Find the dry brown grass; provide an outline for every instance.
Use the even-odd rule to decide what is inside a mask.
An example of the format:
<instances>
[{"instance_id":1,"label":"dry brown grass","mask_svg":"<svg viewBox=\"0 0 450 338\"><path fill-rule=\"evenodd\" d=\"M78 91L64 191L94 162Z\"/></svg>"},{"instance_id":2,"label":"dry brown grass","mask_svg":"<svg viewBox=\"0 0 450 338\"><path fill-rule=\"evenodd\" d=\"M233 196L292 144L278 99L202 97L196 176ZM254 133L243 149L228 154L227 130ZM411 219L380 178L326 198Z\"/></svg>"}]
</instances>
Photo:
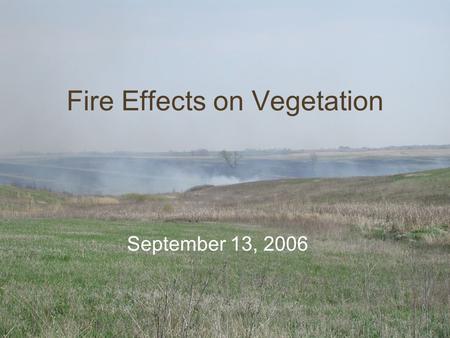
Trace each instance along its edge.
<instances>
[{"instance_id":1,"label":"dry brown grass","mask_svg":"<svg viewBox=\"0 0 450 338\"><path fill-rule=\"evenodd\" d=\"M66 197L58 199L53 203L34 203L35 196L21 204L17 202L4 206L0 210L0 218L27 218L31 217L64 218L115 219L204 222L210 221L268 225L295 229L318 234L338 234L356 229L367 235L396 238L421 239L429 243L450 244L448 228L450 221L450 170L439 170L422 173L370 178L293 180L269 181L218 187L206 187L180 194L162 195L149 195L129 194L121 197L93 196Z\"/></svg>"}]
</instances>

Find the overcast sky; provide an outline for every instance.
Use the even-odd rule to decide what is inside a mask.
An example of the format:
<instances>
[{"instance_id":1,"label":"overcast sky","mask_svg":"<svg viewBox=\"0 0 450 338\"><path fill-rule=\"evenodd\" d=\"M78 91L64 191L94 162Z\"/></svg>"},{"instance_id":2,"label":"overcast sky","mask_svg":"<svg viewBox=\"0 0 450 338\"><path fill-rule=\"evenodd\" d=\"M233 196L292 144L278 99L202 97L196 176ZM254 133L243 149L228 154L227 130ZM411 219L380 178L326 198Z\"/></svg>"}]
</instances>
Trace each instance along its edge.
<instances>
[{"instance_id":1,"label":"overcast sky","mask_svg":"<svg viewBox=\"0 0 450 338\"><path fill-rule=\"evenodd\" d=\"M317 148L347 146L356 147L419 144L450 144L450 1L418 1L259 1L72 1L0 0L0 153L23 151L163 151L167 150L269 148ZM155 89L162 94L176 95L187 90L209 97L219 94L241 94L249 99L251 89L271 90L284 96L315 94L319 90L334 94L350 89L355 93L383 95L383 112L307 112L296 117L273 111L256 112L251 104L242 112L122 112L120 107L111 112L67 111L67 90L72 88L88 89L93 94L119 96L123 88Z\"/></svg>"}]
</instances>

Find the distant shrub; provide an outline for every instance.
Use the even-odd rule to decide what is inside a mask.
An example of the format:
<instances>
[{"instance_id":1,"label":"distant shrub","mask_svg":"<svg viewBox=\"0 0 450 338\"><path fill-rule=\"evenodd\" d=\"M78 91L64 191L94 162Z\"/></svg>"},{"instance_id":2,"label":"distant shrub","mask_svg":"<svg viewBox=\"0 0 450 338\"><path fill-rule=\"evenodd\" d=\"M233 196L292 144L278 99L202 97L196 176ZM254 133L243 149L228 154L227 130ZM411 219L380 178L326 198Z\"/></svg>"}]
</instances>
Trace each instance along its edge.
<instances>
[{"instance_id":1,"label":"distant shrub","mask_svg":"<svg viewBox=\"0 0 450 338\"><path fill-rule=\"evenodd\" d=\"M163 212L168 213L172 213L174 211L174 207L170 204L165 204L163 207Z\"/></svg>"}]
</instances>

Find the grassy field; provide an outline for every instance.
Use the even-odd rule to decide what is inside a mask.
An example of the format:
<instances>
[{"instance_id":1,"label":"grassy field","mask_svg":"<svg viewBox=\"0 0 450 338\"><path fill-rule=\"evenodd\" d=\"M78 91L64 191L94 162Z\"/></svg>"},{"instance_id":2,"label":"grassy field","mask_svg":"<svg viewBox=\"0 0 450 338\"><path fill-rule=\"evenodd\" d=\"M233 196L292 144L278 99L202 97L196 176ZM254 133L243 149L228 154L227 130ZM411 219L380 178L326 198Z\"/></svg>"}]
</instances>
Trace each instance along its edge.
<instances>
[{"instance_id":1,"label":"grassy field","mask_svg":"<svg viewBox=\"0 0 450 338\"><path fill-rule=\"evenodd\" d=\"M0 192L0 334L9 337L35 336L50 337L114 336L161 337L197 336L248 337L324 337L450 337L450 246L448 226L450 222L450 169L375 178L290 180L253 183L222 187L205 187L182 194L107 196L76 196L2 186ZM230 244L223 253L134 253L127 250L127 238L131 235L147 238L193 239L199 235L206 239L230 239L237 235L252 237L258 253L235 252ZM304 252L262 252L264 235L308 235L308 250Z\"/></svg>"}]
</instances>

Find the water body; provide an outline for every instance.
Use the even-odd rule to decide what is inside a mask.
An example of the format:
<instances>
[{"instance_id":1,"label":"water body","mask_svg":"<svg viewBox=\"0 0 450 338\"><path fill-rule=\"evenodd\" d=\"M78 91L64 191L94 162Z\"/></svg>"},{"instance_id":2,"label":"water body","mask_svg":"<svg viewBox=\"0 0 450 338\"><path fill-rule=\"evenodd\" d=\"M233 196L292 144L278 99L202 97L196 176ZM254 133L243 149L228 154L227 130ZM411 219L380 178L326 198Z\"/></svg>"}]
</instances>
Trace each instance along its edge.
<instances>
[{"instance_id":1,"label":"water body","mask_svg":"<svg viewBox=\"0 0 450 338\"><path fill-rule=\"evenodd\" d=\"M375 157L343 159L345 158L283 160L275 159L241 159L236 168L232 168L219 158L192 159L188 156L180 158L156 157L146 158L103 156L61 156L55 157L12 158L0 159L0 184L13 184L21 186L41 188L77 194L120 194L132 192L143 193L160 193L178 191L183 191L197 185L208 184L219 185L261 180L290 178L374 176L419 171L423 170L450 167L450 157L397 157L381 158Z\"/></svg>"}]
</instances>

